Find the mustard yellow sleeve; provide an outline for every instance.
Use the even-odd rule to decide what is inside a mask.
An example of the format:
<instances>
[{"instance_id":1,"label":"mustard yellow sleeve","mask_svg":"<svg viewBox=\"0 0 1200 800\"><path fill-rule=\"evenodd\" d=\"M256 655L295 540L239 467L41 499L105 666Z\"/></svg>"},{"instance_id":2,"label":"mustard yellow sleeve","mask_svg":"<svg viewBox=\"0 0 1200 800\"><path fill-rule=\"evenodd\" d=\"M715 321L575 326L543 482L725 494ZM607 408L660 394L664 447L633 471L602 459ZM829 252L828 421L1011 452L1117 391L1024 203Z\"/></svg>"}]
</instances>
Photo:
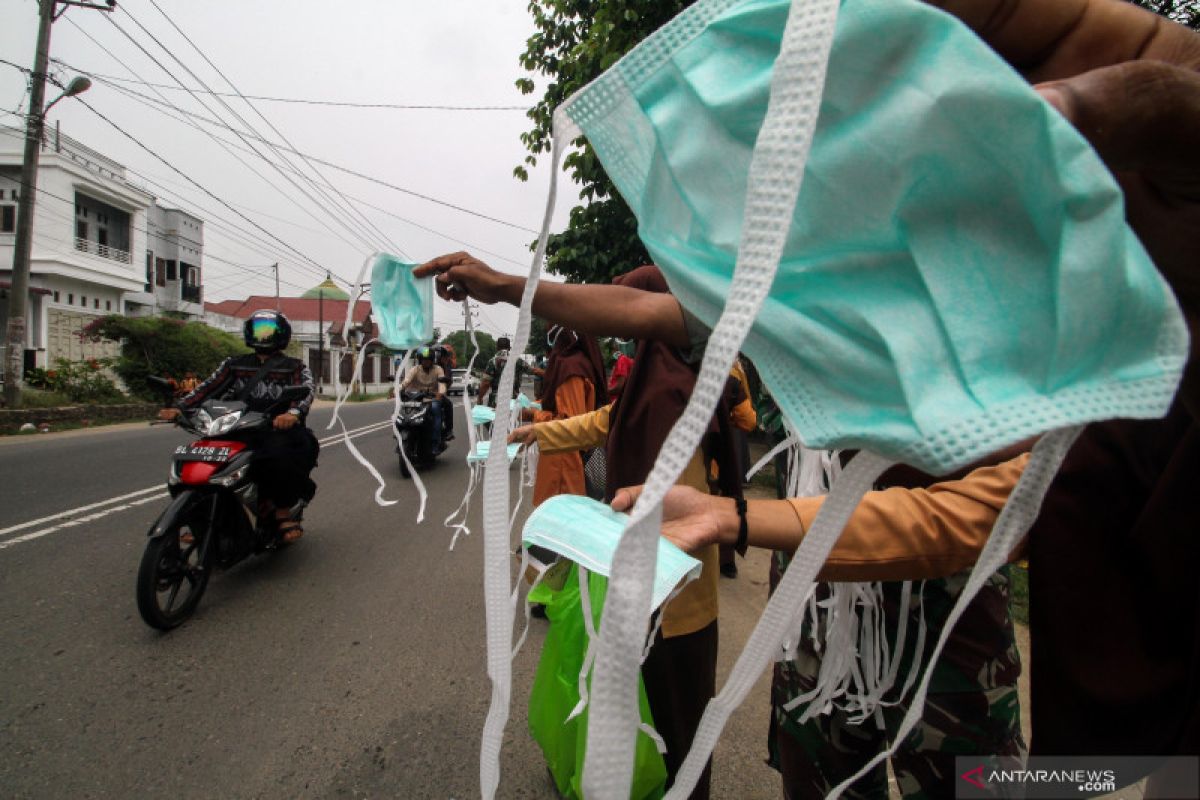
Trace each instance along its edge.
<instances>
[{"instance_id":1,"label":"mustard yellow sleeve","mask_svg":"<svg viewBox=\"0 0 1200 800\"><path fill-rule=\"evenodd\" d=\"M534 428L540 452L546 454L582 450L603 446L606 442L609 429L609 415L611 408L610 404L598 410L564 419L554 420L535 424Z\"/></svg>"},{"instance_id":2,"label":"mustard yellow sleeve","mask_svg":"<svg viewBox=\"0 0 1200 800\"><path fill-rule=\"evenodd\" d=\"M921 579L947 576L974 565L1000 512L1028 462L1028 453L1003 463L974 470L960 480L942 482L923 489L895 488L867 493L850 518L819 577L827 581L879 581ZM789 499L803 530L807 533L825 497Z\"/></svg>"}]
</instances>

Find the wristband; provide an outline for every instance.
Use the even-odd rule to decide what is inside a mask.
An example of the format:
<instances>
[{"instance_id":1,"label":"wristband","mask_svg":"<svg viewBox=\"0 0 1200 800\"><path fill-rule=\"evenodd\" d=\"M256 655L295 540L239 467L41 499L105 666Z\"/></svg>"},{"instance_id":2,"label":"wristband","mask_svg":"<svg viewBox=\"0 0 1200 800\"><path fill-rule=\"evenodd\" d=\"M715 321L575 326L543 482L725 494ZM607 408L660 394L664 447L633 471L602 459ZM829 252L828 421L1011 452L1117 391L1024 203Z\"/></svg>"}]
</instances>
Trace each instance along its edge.
<instances>
[{"instance_id":1,"label":"wristband","mask_svg":"<svg viewBox=\"0 0 1200 800\"><path fill-rule=\"evenodd\" d=\"M739 520L739 524L735 551L744 556L748 546L747 501L741 497L734 498Z\"/></svg>"}]
</instances>

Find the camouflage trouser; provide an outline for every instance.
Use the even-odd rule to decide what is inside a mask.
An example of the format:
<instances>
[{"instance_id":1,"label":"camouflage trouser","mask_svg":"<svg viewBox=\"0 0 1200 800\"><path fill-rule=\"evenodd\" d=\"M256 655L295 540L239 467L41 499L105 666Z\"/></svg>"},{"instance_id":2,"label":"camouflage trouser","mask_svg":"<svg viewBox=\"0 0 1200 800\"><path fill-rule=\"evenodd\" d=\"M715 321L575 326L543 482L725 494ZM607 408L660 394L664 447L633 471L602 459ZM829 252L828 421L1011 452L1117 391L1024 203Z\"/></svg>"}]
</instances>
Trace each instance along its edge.
<instances>
[{"instance_id":1,"label":"camouflage trouser","mask_svg":"<svg viewBox=\"0 0 1200 800\"><path fill-rule=\"evenodd\" d=\"M1017 681L1021 667L1007 606L1008 596L1007 569L991 577L956 626L937 665L920 721L890 760L904 798L954 798L954 758L959 755L1025 755L1026 747L1021 732ZM771 764L782 772L785 797L791 800L825 797L833 787L853 775L892 741L908 708L907 702L884 708L881 727L875 719L856 725L849 722L845 713L837 709L799 724L802 707L787 713L782 705L814 687L821 662L806 636L796 660L777 664L772 687L772 713L770 737ZM929 651L966 579L965 573L940 581L925 582L925 615L929 630L923 662L927 662ZM843 793L846 798L888 798L887 766L882 762ZM885 595L895 600L894 584L886 584ZM896 682L902 683L908 664Z\"/></svg>"}]
</instances>

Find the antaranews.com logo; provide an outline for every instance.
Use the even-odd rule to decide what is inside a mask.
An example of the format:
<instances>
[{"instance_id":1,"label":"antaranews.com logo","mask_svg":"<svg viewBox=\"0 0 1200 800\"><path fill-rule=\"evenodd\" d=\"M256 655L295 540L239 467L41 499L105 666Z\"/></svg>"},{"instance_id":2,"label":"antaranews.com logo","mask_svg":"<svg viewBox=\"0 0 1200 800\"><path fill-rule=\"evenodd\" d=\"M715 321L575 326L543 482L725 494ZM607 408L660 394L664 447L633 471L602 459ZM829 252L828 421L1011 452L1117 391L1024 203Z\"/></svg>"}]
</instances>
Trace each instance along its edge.
<instances>
[{"instance_id":1,"label":"antaranews.com logo","mask_svg":"<svg viewBox=\"0 0 1200 800\"><path fill-rule=\"evenodd\" d=\"M1042 798L1086 798L1116 792L1156 773L1170 774L1174 780L1168 794L1158 794L1159 797L1200 798L1200 757L1155 757L1079 756L1061 757L1041 756L1029 758L1025 763L1013 758L985 757L957 757L956 797L965 800L972 798L1020 797L1035 800Z\"/></svg>"}]
</instances>

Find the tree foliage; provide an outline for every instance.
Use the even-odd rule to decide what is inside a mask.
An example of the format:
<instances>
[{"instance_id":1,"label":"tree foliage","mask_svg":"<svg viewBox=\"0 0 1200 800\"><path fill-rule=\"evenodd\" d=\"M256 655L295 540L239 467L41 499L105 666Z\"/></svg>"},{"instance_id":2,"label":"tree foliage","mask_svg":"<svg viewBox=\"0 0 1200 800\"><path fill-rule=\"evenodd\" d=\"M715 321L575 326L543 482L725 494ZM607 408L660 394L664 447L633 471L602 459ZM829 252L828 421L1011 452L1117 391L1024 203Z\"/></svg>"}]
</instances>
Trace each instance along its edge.
<instances>
[{"instance_id":1,"label":"tree foliage","mask_svg":"<svg viewBox=\"0 0 1200 800\"><path fill-rule=\"evenodd\" d=\"M527 41L519 62L529 73L549 79L541 98L526 114L534 125L520 137L529 153L513 173L521 180L527 179L526 165L535 165L541 154L550 154L553 110L564 100L602 73L635 45L690 4L693 0L532 0L527 4L537 30ZM547 249L547 269L573 282L606 282L616 275L651 261L638 235L636 219L607 176L590 146L582 138L575 142L577 149L566 155L563 163L579 186L582 203L571 211L568 229L550 237ZM1130 0L1134 3L1196 30L1200 30L1200 3L1196 0ZM524 94L533 94L536 88L533 78L525 76L515 83Z\"/></svg>"},{"instance_id":2,"label":"tree foliage","mask_svg":"<svg viewBox=\"0 0 1200 800\"><path fill-rule=\"evenodd\" d=\"M135 395L152 400L159 399L158 392L145 384L148 376L172 376L179 379L189 369L202 379L214 370L225 358L244 353L248 350L240 338L198 322L187 322L166 317L130 317L110 315L98 319L85 328L85 335L119 342L122 349L113 368Z\"/></svg>"},{"instance_id":3,"label":"tree foliage","mask_svg":"<svg viewBox=\"0 0 1200 800\"><path fill-rule=\"evenodd\" d=\"M457 330L445 337L442 341L450 345L455 351L458 367L465 369L470 362L474 349L471 344L470 333L465 330ZM479 355L475 360L474 369L480 371L494 355L497 349L495 339L489 334L477 330L475 334L479 347Z\"/></svg>"},{"instance_id":4,"label":"tree foliage","mask_svg":"<svg viewBox=\"0 0 1200 800\"><path fill-rule=\"evenodd\" d=\"M553 110L565 99L603 72L635 45L690 4L693 0L531 0L528 7L536 25L536 33L528 39L519 63L530 73L550 79L540 100L526 113L534 126L520 137L529 152L525 165L535 165L540 154L550 152ZM547 269L574 282L606 282L613 276L651 261L638 236L636 219L607 176L591 148L582 138L574 151L567 154L563 163L580 187L580 198L585 203L572 209L568 229L550 237L547 248ZM536 91L532 77L517 80L517 87L527 95ZM513 172L521 180L528 178L524 164Z\"/></svg>"}]
</instances>

